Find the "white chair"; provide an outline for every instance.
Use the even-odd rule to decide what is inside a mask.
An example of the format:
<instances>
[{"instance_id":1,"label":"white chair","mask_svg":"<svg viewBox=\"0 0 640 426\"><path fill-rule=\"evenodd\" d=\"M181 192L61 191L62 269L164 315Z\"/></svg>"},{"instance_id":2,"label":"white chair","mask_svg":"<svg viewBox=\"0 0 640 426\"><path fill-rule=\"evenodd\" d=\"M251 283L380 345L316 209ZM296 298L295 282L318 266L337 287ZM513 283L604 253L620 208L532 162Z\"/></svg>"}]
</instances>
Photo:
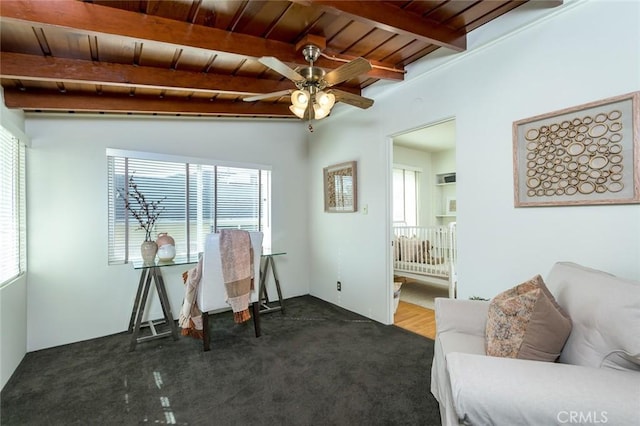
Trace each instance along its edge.
<instances>
[{"instance_id":1,"label":"white chair","mask_svg":"<svg viewBox=\"0 0 640 426\"><path fill-rule=\"evenodd\" d=\"M206 238L203 256L202 275L196 301L202 313L203 333L203 346L205 351L210 350L210 340L208 320L209 312L229 308L223 277L220 247L220 233L210 233ZM259 296L259 290L258 286L260 274L260 267L263 232L250 232L251 245L254 259L253 287L250 297L250 301L256 337L260 337Z\"/></svg>"}]
</instances>

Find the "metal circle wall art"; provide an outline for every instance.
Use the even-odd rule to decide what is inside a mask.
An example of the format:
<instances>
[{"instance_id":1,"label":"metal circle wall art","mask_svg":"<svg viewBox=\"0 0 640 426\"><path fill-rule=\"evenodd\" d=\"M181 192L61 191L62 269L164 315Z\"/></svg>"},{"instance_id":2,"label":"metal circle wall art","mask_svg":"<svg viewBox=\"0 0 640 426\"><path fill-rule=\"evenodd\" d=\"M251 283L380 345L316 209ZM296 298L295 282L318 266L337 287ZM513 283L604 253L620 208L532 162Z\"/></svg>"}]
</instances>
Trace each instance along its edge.
<instances>
[{"instance_id":1,"label":"metal circle wall art","mask_svg":"<svg viewBox=\"0 0 640 426\"><path fill-rule=\"evenodd\" d=\"M640 202L639 178L638 119L638 107L640 92L630 94L520 121L514 123L514 177L516 185L516 206L636 203Z\"/></svg>"}]
</instances>

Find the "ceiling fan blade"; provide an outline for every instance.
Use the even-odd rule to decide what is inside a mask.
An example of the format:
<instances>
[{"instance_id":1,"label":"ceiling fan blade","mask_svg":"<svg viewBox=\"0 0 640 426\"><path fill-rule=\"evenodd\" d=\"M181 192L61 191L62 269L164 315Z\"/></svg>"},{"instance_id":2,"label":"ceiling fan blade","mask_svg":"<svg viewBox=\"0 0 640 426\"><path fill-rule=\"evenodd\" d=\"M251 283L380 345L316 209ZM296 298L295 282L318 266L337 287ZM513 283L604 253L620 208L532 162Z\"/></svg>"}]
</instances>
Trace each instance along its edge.
<instances>
[{"instance_id":1,"label":"ceiling fan blade","mask_svg":"<svg viewBox=\"0 0 640 426\"><path fill-rule=\"evenodd\" d=\"M370 107L374 104L374 100L354 94L340 90L336 89L331 89L329 92L333 93L336 97L336 101L345 103L362 109L366 109Z\"/></svg>"},{"instance_id":2,"label":"ceiling fan blade","mask_svg":"<svg viewBox=\"0 0 640 426\"><path fill-rule=\"evenodd\" d=\"M370 62L365 59L360 57L349 62L331 71L324 76L324 79L328 86L332 86L340 83L365 73L372 69Z\"/></svg>"},{"instance_id":3,"label":"ceiling fan blade","mask_svg":"<svg viewBox=\"0 0 640 426\"><path fill-rule=\"evenodd\" d=\"M278 59L274 57L262 57L258 59L259 62L277 72L292 81L297 82L301 82L305 81L305 78L297 72L282 62Z\"/></svg>"},{"instance_id":4,"label":"ceiling fan blade","mask_svg":"<svg viewBox=\"0 0 640 426\"><path fill-rule=\"evenodd\" d=\"M251 96L243 98L243 101L248 102L258 101L264 99L275 98L284 96L289 95L293 92L293 89L289 89L285 90L263 94Z\"/></svg>"}]
</instances>

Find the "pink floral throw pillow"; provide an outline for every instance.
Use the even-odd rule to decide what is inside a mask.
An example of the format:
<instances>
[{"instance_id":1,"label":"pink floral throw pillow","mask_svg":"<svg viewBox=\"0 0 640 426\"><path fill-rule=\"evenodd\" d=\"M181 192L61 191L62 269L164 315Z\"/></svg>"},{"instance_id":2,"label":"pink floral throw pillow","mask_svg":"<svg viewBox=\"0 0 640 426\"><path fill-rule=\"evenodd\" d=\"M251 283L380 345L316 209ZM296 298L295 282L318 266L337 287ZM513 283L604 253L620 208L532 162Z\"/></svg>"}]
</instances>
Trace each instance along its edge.
<instances>
[{"instance_id":1,"label":"pink floral throw pillow","mask_svg":"<svg viewBox=\"0 0 640 426\"><path fill-rule=\"evenodd\" d=\"M559 306L547 288L541 276L537 275L530 280L516 286L494 297L490 303L486 328L486 355L554 362L559 356L572 328L571 320L564 310Z\"/></svg>"}]
</instances>

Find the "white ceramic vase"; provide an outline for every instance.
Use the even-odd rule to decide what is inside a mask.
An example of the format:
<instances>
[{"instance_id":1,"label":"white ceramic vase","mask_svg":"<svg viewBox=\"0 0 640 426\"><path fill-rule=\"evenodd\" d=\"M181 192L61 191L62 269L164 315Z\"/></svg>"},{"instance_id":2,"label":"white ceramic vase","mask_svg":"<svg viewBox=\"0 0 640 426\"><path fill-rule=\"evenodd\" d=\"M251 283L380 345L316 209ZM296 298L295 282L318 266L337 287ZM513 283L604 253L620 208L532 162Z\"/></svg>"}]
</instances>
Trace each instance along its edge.
<instances>
[{"instance_id":1,"label":"white ceramic vase","mask_svg":"<svg viewBox=\"0 0 640 426\"><path fill-rule=\"evenodd\" d=\"M176 254L175 246L170 244L166 244L159 247L158 250L157 254L160 261L169 261L173 260Z\"/></svg>"},{"instance_id":2,"label":"white ceramic vase","mask_svg":"<svg viewBox=\"0 0 640 426\"><path fill-rule=\"evenodd\" d=\"M169 261L173 260L176 254L175 245L175 240L165 232L159 233L156 241L158 248L158 258L162 261Z\"/></svg>"}]
</instances>

